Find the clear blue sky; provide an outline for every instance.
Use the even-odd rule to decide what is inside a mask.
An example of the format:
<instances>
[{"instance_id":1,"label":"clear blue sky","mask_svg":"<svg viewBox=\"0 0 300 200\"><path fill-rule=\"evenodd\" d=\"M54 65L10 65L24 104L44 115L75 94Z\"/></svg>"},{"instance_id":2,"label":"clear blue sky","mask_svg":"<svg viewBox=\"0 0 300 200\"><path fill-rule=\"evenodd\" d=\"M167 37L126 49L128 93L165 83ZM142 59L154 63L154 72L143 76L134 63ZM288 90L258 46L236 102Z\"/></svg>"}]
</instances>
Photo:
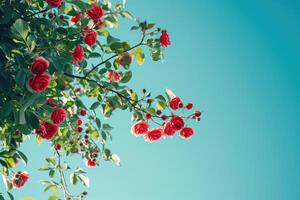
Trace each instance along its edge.
<instances>
[{"instance_id":1,"label":"clear blue sky","mask_svg":"<svg viewBox=\"0 0 300 200\"><path fill-rule=\"evenodd\" d=\"M166 52L166 61L155 63L148 59L143 67L133 66L134 76L131 85L137 89L148 88L155 93L163 92L164 87L170 87L185 100L192 102L204 112L204 117L200 124L195 124L196 134L192 140L185 141L178 137L170 140L163 140L153 144L149 144L129 134L131 125L129 114L120 112L114 114L112 122L114 129L114 142L110 145L114 151L119 154L122 160L122 167L116 167L106 162L99 168L88 170L91 181L88 200L184 200L289 200L300 199L300 158L299 153L300 135L300 78L300 2L296 0L229 0L225 1L205 0L176 1L171 0L128 0L128 7L133 13L150 21L157 22L168 29L172 39L172 45ZM37 180L44 177L43 172L34 171L43 163L43 156L51 156L48 145L36 146L29 142L23 145L24 151L30 154L30 165L26 168L31 174L30 182L21 190L16 192L16 197L33 196L38 200L46 199ZM119 34L125 38L135 38L122 24ZM79 159L73 158L71 165L82 165Z\"/></svg>"}]
</instances>

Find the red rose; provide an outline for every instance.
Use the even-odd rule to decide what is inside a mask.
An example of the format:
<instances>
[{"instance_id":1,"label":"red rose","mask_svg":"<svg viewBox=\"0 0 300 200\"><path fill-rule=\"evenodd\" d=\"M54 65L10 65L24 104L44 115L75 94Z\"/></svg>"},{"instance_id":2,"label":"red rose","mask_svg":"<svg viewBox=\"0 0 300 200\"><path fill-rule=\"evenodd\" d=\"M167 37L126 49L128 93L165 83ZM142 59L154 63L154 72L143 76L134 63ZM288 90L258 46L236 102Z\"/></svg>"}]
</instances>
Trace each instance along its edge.
<instances>
[{"instance_id":1,"label":"red rose","mask_svg":"<svg viewBox=\"0 0 300 200\"><path fill-rule=\"evenodd\" d=\"M169 122L165 124L164 127L164 135L173 136L174 136L175 132L176 132L173 128L171 123Z\"/></svg>"},{"instance_id":2,"label":"red rose","mask_svg":"<svg viewBox=\"0 0 300 200\"><path fill-rule=\"evenodd\" d=\"M179 116L175 116L171 118L170 122L172 126L172 128L176 131L177 131L183 128L185 124L184 120L180 117Z\"/></svg>"},{"instance_id":3,"label":"red rose","mask_svg":"<svg viewBox=\"0 0 300 200\"><path fill-rule=\"evenodd\" d=\"M168 31L162 31L162 33L159 40L160 40L160 42L161 46L165 47L165 48L171 44L170 38L167 32Z\"/></svg>"},{"instance_id":4,"label":"red rose","mask_svg":"<svg viewBox=\"0 0 300 200\"><path fill-rule=\"evenodd\" d=\"M70 20L72 24L73 23L75 24L81 19L82 15L82 14L79 14L75 16L72 16Z\"/></svg>"},{"instance_id":5,"label":"red rose","mask_svg":"<svg viewBox=\"0 0 300 200\"><path fill-rule=\"evenodd\" d=\"M47 70L49 66L49 62L43 57L39 57L32 63L31 68L31 70L32 74L36 75L40 75L44 73L46 70L47 72Z\"/></svg>"},{"instance_id":6,"label":"red rose","mask_svg":"<svg viewBox=\"0 0 300 200\"><path fill-rule=\"evenodd\" d=\"M64 122L67 116L67 112L62 108L57 108L57 109L53 111L51 115L51 119L54 124L60 124Z\"/></svg>"},{"instance_id":7,"label":"red rose","mask_svg":"<svg viewBox=\"0 0 300 200\"><path fill-rule=\"evenodd\" d=\"M163 130L160 128L156 128L158 129L154 129L150 131L147 133L146 132L145 139L147 142L152 142L157 140L160 139L163 134Z\"/></svg>"},{"instance_id":8,"label":"red rose","mask_svg":"<svg viewBox=\"0 0 300 200\"><path fill-rule=\"evenodd\" d=\"M25 172L19 172L15 174L11 182L12 182L12 184L15 188L19 188L23 187L26 182L28 181L29 177L29 176L28 172L24 171Z\"/></svg>"},{"instance_id":9,"label":"red rose","mask_svg":"<svg viewBox=\"0 0 300 200\"><path fill-rule=\"evenodd\" d=\"M89 33L87 33L84 40L87 45L91 46L95 44L97 39L97 34L94 30L90 30Z\"/></svg>"},{"instance_id":10,"label":"red rose","mask_svg":"<svg viewBox=\"0 0 300 200\"><path fill-rule=\"evenodd\" d=\"M61 150L61 145L59 144L55 144L53 148L58 151Z\"/></svg>"},{"instance_id":11,"label":"red rose","mask_svg":"<svg viewBox=\"0 0 300 200\"><path fill-rule=\"evenodd\" d=\"M85 166L92 168L90 167L95 167L97 163L95 163L97 162L91 159L87 159L89 160L86 160L85 164L87 165Z\"/></svg>"},{"instance_id":12,"label":"red rose","mask_svg":"<svg viewBox=\"0 0 300 200\"><path fill-rule=\"evenodd\" d=\"M42 138L49 140L54 137L54 136L58 130L58 126L54 124L52 124L48 122L42 122L40 125L40 127L37 131L36 129L36 134L37 134Z\"/></svg>"},{"instance_id":13,"label":"red rose","mask_svg":"<svg viewBox=\"0 0 300 200\"><path fill-rule=\"evenodd\" d=\"M185 108L189 110L192 109L193 105L192 103L188 103L186 106L185 104Z\"/></svg>"},{"instance_id":14,"label":"red rose","mask_svg":"<svg viewBox=\"0 0 300 200\"><path fill-rule=\"evenodd\" d=\"M87 15L93 20L95 21L101 18L104 14L104 12L101 7L99 7L95 2L94 4L93 2L92 7L91 9L87 11Z\"/></svg>"},{"instance_id":15,"label":"red rose","mask_svg":"<svg viewBox=\"0 0 300 200\"><path fill-rule=\"evenodd\" d=\"M187 127L183 128L180 132L180 135L185 139L190 139L194 133L194 130L193 129L189 127Z\"/></svg>"},{"instance_id":16,"label":"red rose","mask_svg":"<svg viewBox=\"0 0 300 200\"><path fill-rule=\"evenodd\" d=\"M86 110L81 110L80 113L80 115L85 116L87 114Z\"/></svg>"},{"instance_id":17,"label":"red rose","mask_svg":"<svg viewBox=\"0 0 300 200\"><path fill-rule=\"evenodd\" d=\"M131 56L128 52L124 52L120 57L120 62L119 60L120 65L125 66L126 65L130 65L132 61L132 57Z\"/></svg>"},{"instance_id":18,"label":"red rose","mask_svg":"<svg viewBox=\"0 0 300 200\"><path fill-rule=\"evenodd\" d=\"M83 124L83 121L80 119L77 120L77 125L80 126Z\"/></svg>"},{"instance_id":19,"label":"red rose","mask_svg":"<svg viewBox=\"0 0 300 200\"><path fill-rule=\"evenodd\" d=\"M34 92L39 93L44 91L48 86L50 84L51 78L48 74L41 74L43 75L39 75L30 79L29 78L28 84L29 86Z\"/></svg>"},{"instance_id":20,"label":"red rose","mask_svg":"<svg viewBox=\"0 0 300 200\"><path fill-rule=\"evenodd\" d=\"M116 82L120 81L121 77L121 74L115 71L109 71L107 75L108 78L110 82Z\"/></svg>"},{"instance_id":21,"label":"red rose","mask_svg":"<svg viewBox=\"0 0 300 200\"><path fill-rule=\"evenodd\" d=\"M47 0L48 5L54 7L59 7L61 5L62 1L63 0Z\"/></svg>"},{"instance_id":22,"label":"red rose","mask_svg":"<svg viewBox=\"0 0 300 200\"><path fill-rule=\"evenodd\" d=\"M72 62L74 63L78 63L84 59L85 52L84 51L82 47L79 46L75 47L75 48L72 53L73 59L72 57Z\"/></svg>"},{"instance_id":23,"label":"red rose","mask_svg":"<svg viewBox=\"0 0 300 200\"><path fill-rule=\"evenodd\" d=\"M179 97L175 97L171 99L169 103L169 105L171 109L176 110L181 106L179 105L183 103L182 102L180 98Z\"/></svg>"},{"instance_id":24,"label":"red rose","mask_svg":"<svg viewBox=\"0 0 300 200\"><path fill-rule=\"evenodd\" d=\"M146 122L142 120L139 121L132 126L131 130L132 134L135 134L133 135L139 136L147 133L149 128L149 124Z\"/></svg>"}]
</instances>

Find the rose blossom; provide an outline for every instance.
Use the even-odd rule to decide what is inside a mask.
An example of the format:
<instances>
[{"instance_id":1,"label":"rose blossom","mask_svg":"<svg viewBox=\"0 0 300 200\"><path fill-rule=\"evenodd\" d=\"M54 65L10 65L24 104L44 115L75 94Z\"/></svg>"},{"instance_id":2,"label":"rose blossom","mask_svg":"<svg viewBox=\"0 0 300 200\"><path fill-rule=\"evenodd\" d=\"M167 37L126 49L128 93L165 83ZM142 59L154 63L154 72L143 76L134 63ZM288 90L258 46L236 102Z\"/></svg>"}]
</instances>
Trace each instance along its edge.
<instances>
[{"instance_id":1,"label":"rose blossom","mask_svg":"<svg viewBox=\"0 0 300 200\"><path fill-rule=\"evenodd\" d=\"M50 84L51 78L48 74L41 74L43 75L39 75L30 79L29 78L28 84L29 86L34 92L39 93L44 91L48 86Z\"/></svg>"},{"instance_id":2,"label":"rose blossom","mask_svg":"<svg viewBox=\"0 0 300 200\"><path fill-rule=\"evenodd\" d=\"M97 38L97 34L94 30L90 30L86 35L84 39L85 43L90 46L94 45L96 42Z\"/></svg>"},{"instance_id":3,"label":"rose blossom","mask_svg":"<svg viewBox=\"0 0 300 200\"><path fill-rule=\"evenodd\" d=\"M174 110L177 110L180 106L180 105L182 102L180 98L179 97L175 97L171 99L169 103L170 108Z\"/></svg>"},{"instance_id":4,"label":"rose blossom","mask_svg":"<svg viewBox=\"0 0 300 200\"><path fill-rule=\"evenodd\" d=\"M55 144L53 148L58 151L61 150L61 145L59 144Z\"/></svg>"},{"instance_id":5,"label":"rose blossom","mask_svg":"<svg viewBox=\"0 0 300 200\"><path fill-rule=\"evenodd\" d=\"M95 167L97 163L95 163L97 162L91 159L87 159L85 163L87 167L91 167L89 168Z\"/></svg>"},{"instance_id":6,"label":"rose blossom","mask_svg":"<svg viewBox=\"0 0 300 200\"><path fill-rule=\"evenodd\" d=\"M171 123L169 122L165 124L164 127L164 135L173 136L174 136L175 132L175 130L173 128Z\"/></svg>"},{"instance_id":7,"label":"rose blossom","mask_svg":"<svg viewBox=\"0 0 300 200\"><path fill-rule=\"evenodd\" d=\"M16 174L14 176L11 182L12 182L13 187L18 188L19 188L23 187L26 182L28 181L29 177L29 176L28 172L24 171L25 172L19 172Z\"/></svg>"},{"instance_id":8,"label":"rose blossom","mask_svg":"<svg viewBox=\"0 0 300 200\"><path fill-rule=\"evenodd\" d=\"M150 142L156 141L156 140L160 139L163 134L163 130L160 128L155 129L151 130L145 134L145 141Z\"/></svg>"},{"instance_id":9,"label":"rose blossom","mask_svg":"<svg viewBox=\"0 0 300 200\"><path fill-rule=\"evenodd\" d=\"M31 70L32 74L36 75L40 75L44 73L46 70L47 72L47 70L49 66L49 62L43 57L38 57L31 65Z\"/></svg>"},{"instance_id":10,"label":"rose blossom","mask_svg":"<svg viewBox=\"0 0 300 200\"><path fill-rule=\"evenodd\" d=\"M93 20L95 21L101 18L104 14L104 12L101 7L99 7L96 3L92 3L92 7L91 9L87 11L87 15Z\"/></svg>"},{"instance_id":11,"label":"rose blossom","mask_svg":"<svg viewBox=\"0 0 300 200\"><path fill-rule=\"evenodd\" d=\"M47 0L47 2L50 6L55 7L59 7L61 5L62 1L63 0Z\"/></svg>"},{"instance_id":12,"label":"rose blossom","mask_svg":"<svg viewBox=\"0 0 300 200\"><path fill-rule=\"evenodd\" d=\"M170 38L167 32L168 31L162 31L162 33L159 40L160 40L160 42L161 46L165 47L165 48L169 46L171 43Z\"/></svg>"},{"instance_id":13,"label":"rose blossom","mask_svg":"<svg viewBox=\"0 0 300 200\"><path fill-rule=\"evenodd\" d=\"M185 139L190 139L194 133L194 130L193 129L189 127L187 127L183 128L180 132L180 135Z\"/></svg>"},{"instance_id":14,"label":"rose blossom","mask_svg":"<svg viewBox=\"0 0 300 200\"><path fill-rule=\"evenodd\" d=\"M70 20L73 24L75 24L81 19L82 15L83 14L79 14L75 16L72 16Z\"/></svg>"},{"instance_id":15,"label":"rose blossom","mask_svg":"<svg viewBox=\"0 0 300 200\"><path fill-rule=\"evenodd\" d=\"M76 47L75 48L72 53L73 59L72 57L72 62L76 64L77 63L78 63L84 59L85 52L84 51L82 47L78 46Z\"/></svg>"},{"instance_id":16,"label":"rose blossom","mask_svg":"<svg viewBox=\"0 0 300 200\"><path fill-rule=\"evenodd\" d=\"M52 124L48 122L45 121L40 124L40 128L36 130L36 134L38 134L41 138L49 140L54 137L54 136L58 130L58 126L54 124Z\"/></svg>"},{"instance_id":17,"label":"rose blossom","mask_svg":"<svg viewBox=\"0 0 300 200\"><path fill-rule=\"evenodd\" d=\"M62 108L57 108L57 109L53 111L51 115L51 119L54 124L60 124L64 122L67 116L67 112Z\"/></svg>"},{"instance_id":18,"label":"rose blossom","mask_svg":"<svg viewBox=\"0 0 300 200\"><path fill-rule=\"evenodd\" d=\"M143 135L143 134L147 133L149 128L149 124L146 122L142 120L139 121L132 126L131 130L132 134L133 134L137 136Z\"/></svg>"},{"instance_id":19,"label":"rose blossom","mask_svg":"<svg viewBox=\"0 0 300 200\"><path fill-rule=\"evenodd\" d=\"M121 77L121 74L115 71L109 71L107 75L108 78L110 82L116 82L120 81Z\"/></svg>"},{"instance_id":20,"label":"rose blossom","mask_svg":"<svg viewBox=\"0 0 300 200\"><path fill-rule=\"evenodd\" d=\"M175 116L171 118L170 122L172 126L172 128L176 131L177 131L183 128L185 124L184 120L180 117L179 116Z\"/></svg>"}]
</instances>

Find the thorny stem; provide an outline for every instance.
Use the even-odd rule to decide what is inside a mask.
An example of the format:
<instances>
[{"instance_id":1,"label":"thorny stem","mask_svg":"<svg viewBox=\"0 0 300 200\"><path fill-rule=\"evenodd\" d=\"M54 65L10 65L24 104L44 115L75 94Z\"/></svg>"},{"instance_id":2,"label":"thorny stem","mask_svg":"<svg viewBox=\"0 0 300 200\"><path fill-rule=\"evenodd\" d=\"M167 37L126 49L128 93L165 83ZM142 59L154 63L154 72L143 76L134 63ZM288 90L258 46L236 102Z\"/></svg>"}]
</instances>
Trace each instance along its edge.
<instances>
[{"instance_id":1,"label":"thorny stem","mask_svg":"<svg viewBox=\"0 0 300 200\"><path fill-rule=\"evenodd\" d=\"M35 16L35 15L43 13L49 11L47 10L51 10L48 8L45 9L40 11L27 15L21 18L24 19L29 18Z\"/></svg>"}]
</instances>

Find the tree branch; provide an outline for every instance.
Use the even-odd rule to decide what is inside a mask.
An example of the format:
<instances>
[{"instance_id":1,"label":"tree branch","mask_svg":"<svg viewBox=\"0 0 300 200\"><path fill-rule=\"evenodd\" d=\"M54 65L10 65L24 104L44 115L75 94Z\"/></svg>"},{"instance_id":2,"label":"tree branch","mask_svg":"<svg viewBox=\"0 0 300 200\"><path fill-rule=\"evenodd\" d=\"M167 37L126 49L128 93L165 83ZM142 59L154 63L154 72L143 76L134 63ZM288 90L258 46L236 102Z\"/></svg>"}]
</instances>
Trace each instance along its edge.
<instances>
[{"instance_id":1,"label":"tree branch","mask_svg":"<svg viewBox=\"0 0 300 200\"><path fill-rule=\"evenodd\" d=\"M67 185L64 174L61 167L61 156L59 152L57 150L56 152L58 156L58 169L60 181L64 194L66 200L70 200L71 198L71 194L67 186Z\"/></svg>"}]
</instances>

